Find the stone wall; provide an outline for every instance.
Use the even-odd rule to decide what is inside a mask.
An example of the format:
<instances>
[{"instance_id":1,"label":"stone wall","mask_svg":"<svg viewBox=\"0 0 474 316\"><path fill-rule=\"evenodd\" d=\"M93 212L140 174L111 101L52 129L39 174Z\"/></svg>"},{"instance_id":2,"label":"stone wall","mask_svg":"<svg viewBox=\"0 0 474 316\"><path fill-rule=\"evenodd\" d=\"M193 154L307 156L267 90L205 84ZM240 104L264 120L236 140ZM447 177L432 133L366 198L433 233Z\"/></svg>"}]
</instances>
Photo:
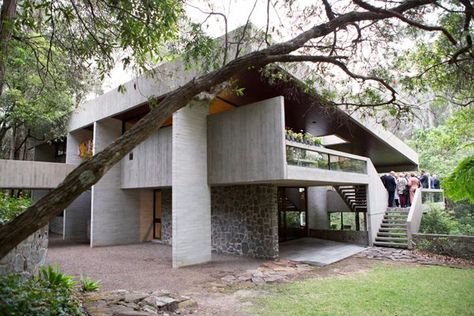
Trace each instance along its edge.
<instances>
[{"instance_id":1,"label":"stone wall","mask_svg":"<svg viewBox=\"0 0 474 316\"><path fill-rule=\"evenodd\" d=\"M211 203L212 247L215 252L224 254L241 255L262 258L274 258L278 257L278 217L277 194L277 187L270 185L242 185L238 186L212 187L211 191Z\"/></svg>"},{"instance_id":2,"label":"stone wall","mask_svg":"<svg viewBox=\"0 0 474 316\"><path fill-rule=\"evenodd\" d=\"M162 191L162 207L161 230L161 241L166 244L171 245L172 243L172 189L166 189Z\"/></svg>"},{"instance_id":3,"label":"stone wall","mask_svg":"<svg viewBox=\"0 0 474 316\"><path fill-rule=\"evenodd\" d=\"M436 234L413 234L413 242L416 249L433 253L473 260L474 258L474 236L459 236Z\"/></svg>"},{"instance_id":4,"label":"stone wall","mask_svg":"<svg viewBox=\"0 0 474 316\"><path fill-rule=\"evenodd\" d=\"M48 244L48 226L45 226L30 236L11 251L4 258L0 259L0 274L13 273L18 273L30 275L34 275L38 273L40 266L44 265L45 262Z\"/></svg>"},{"instance_id":5,"label":"stone wall","mask_svg":"<svg viewBox=\"0 0 474 316\"><path fill-rule=\"evenodd\" d=\"M361 245L365 246L368 245L368 232L366 231L337 230L310 229L309 233L310 237L330 240L343 242L347 242Z\"/></svg>"}]
</instances>

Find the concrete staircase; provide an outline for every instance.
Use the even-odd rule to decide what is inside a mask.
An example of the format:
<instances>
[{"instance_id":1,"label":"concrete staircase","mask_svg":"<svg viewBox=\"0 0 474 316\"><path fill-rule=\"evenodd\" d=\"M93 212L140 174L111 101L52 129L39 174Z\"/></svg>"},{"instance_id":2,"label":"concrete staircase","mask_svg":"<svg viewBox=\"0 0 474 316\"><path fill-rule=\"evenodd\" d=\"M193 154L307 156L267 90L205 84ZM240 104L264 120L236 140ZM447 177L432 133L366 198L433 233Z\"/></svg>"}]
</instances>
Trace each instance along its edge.
<instances>
[{"instance_id":1,"label":"concrete staircase","mask_svg":"<svg viewBox=\"0 0 474 316\"><path fill-rule=\"evenodd\" d=\"M407 229L407 217L409 212L409 208L387 208L385 215L378 233L374 243L375 247L376 246L399 248L408 248Z\"/></svg>"},{"instance_id":2,"label":"concrete staircase","mask_svg":"<svg viewBox=\"0 0 474 316\"><path fill-rule=\"evenodd\" d=\"M341 197L349 208L354 212L367 212L367 194L365 185L348 185L344 186L339 186L335 187L336 190Z\"/></svg>"}]
</instances>

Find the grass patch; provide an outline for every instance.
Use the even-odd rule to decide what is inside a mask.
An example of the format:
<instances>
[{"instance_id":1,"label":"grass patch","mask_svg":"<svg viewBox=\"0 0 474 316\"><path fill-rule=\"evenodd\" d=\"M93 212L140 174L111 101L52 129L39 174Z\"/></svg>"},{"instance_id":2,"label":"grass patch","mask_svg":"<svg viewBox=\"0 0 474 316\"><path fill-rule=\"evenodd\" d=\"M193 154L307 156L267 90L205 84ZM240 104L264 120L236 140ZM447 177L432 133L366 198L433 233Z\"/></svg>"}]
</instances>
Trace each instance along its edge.
<instances>
[{"instance_id":1,"label":"grass patch","mask_svg":"<svg viewBox=\"0 0 474 316\"><path fill-rule=\"evenodd\" d=\"M268 287L271 294L256 298L251 312L261 315L392 315L474 315L474 269L458 269L443 267L396 267L378 266L366 273L359 273L348 276L315 279L289 284Z\"/></svg>"}]
</instances>

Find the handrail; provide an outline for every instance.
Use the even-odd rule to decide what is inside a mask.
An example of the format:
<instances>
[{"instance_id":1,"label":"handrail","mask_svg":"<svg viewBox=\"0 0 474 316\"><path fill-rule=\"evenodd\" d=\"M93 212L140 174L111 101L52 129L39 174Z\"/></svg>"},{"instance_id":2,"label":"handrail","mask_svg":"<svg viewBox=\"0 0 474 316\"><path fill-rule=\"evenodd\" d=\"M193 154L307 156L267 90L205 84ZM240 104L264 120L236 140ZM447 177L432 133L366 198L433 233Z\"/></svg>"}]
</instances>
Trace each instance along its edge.
<instances>
[{"instance_id":1,"label":"handrail","mask_svg":"<svg viewBox=\"0 0 474 316\"><path fill-rule=\"evenodd\" d=\"M416 189L413 201L411 202L411 206L407 218L407 224L406 222L407 231L408 247L409 249L413 248L413 234L418 233L423 213L422 194L423 189Z\"/></svg>"},{"instance_id":2,"label":"handrail","mask_svg":"<svg viewBox=\"0 0 474 316\"><path fill-rule=\"evenodd\" d=\"M312 145L303 144L298 142L287 140L286 141L286 145L300 148L318 152L327 154L340 156L349 158L357 160L361 160L366 162L369 158L352 154L322 147L320 147Z\"/></svg>"},{"instance_id":3,"label":"handrail","mask_svg":"<svg viewBox=\"0 0 474 316\"><path fill-rule=\"evenodd\" d=\"M338 171L353 172L361 174L367 174L367 166L368 158L345 153L312 145L306 145L286 140L286 155L288 164L306 167L311 167L321 169L333 170ZM308 158L306 153L312 153L317 154L317 156Z\"/></svg>"}]
</instances>

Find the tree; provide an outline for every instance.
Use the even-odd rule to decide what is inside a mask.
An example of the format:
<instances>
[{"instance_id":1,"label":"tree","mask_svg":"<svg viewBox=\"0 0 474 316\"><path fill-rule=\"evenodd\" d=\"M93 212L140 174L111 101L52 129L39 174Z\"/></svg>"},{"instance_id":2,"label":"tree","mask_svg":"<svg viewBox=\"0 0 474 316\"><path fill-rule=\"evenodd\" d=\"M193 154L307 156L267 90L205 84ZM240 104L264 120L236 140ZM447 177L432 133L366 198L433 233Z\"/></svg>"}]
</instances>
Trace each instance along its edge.
<instances>
[{"instance_id":1,"label":"tree","mask_svg":"<svg viewBox=\"0 0 474 316\"><path fill-rule=\"evenodd\" d=\"M437 1L411 0L400 3L388 4L383 8L370 5L360 0L355 0L346 7L339 8L345 13L334 12L332 6L325 0L327 16L325 21L321 21L287 41L270 45L263 49L239 56L238 51L231 61L224 60L219 68L211 70L170 92L144 117L134 126L101 152L81 164L67 176L63 183L49 193L8 224L0 227L0 237L2 241L0 248L0 257L4 256L11 249L34 231L43 226L84 191L94 184L115 164L138 144L144 140L162 125L166 118L190 102L194 97L202 92L212 92L212 88L229 80L240 71L249 67L264 67L273 63L287 63L306 62L333 65L350 77L363 82L370 81L376 84L375 88L387 90L388 100L381 99L384 94L371 99L378 101L369 106L381 106L396 102L396 91L383 79L374 74L361 75L349 69L346 60L351 56L342 56L334 54L332 47L342 52L339 46L319 47L331 37L338 39L339 32L345 32L350 28L355 28L355 45L359 40L359 36L366 32L390 21L399 21L430 31L448 32L440 27L427 26L413 19ZM122 43L136 43L140 49L142 34L134 32L125 36L119 33L118 41ZM93 33L90 29L84 33L90 35L87 40L94 42ZM472 10L470 8L465 14L467 20L472 18ZM148 55L146 50L139 50L139 57ZM459 53L463 56L473 52L469 51ZM89 15L91 22L95 22L94 16ZM145 39L143 47L148 48L148 43ZM123 0L118 3L123 6L127 1ZM71 14L82 12L79 10L73 10ZM162 17L153 17L161 21ZM304 50L308 46L313 50ZM141 29L142 24L136 28Z\"/></svg>"},{"instance_id":2,"label":"tree","mask_svg":"<svg viewBox=\"0 0 474 316\"><path fill-rule=\"evenodd\" d=\"M474 203L474 155L471 155L460 162L449 176L443 181L443 185L445 192L448 197L454 201L460 201L464 199L468 199L472 203Z\"/></svg>"},{"instance_id":3,"label":"tree","mask_svg":"<svg viewBox=\"0 0 474 316\"><path fill-rule=\"evenodd\" d=\"M90 87L88 72L84 67L79 68L68 62L64 55L53 47L55 56L54 63L48 67L48 74L38 68L38 61L31 47L20 42L12 41L9 49L9 53L6 62L7 69L12 69L5 75L5 82L6 88L0 96L0 145L0 158L13 159L25 159L27 156L30 138L37 141L52 141L65 135L67 120L74 107ZM49 44L43 37L34 38L35 47L45 50L49 49Z\"/></svg>"},{"instance_id":4,"label":"tree","mask_svg":"<svg viewBox=\"0 0 474 316\"><path fill-rule=\"evenodd\" d=\"M470 106L463 108L458 108L451 117L447 119L446 123L434 128L428 129L421 129L415 130L412 137L407 143L419 153L420 165L421 168L438 175L442 178L447 176L451 173L461 160L474 153L474 126L472 123L474 119L474 107Z\"/></svg>"}]
</instances>

